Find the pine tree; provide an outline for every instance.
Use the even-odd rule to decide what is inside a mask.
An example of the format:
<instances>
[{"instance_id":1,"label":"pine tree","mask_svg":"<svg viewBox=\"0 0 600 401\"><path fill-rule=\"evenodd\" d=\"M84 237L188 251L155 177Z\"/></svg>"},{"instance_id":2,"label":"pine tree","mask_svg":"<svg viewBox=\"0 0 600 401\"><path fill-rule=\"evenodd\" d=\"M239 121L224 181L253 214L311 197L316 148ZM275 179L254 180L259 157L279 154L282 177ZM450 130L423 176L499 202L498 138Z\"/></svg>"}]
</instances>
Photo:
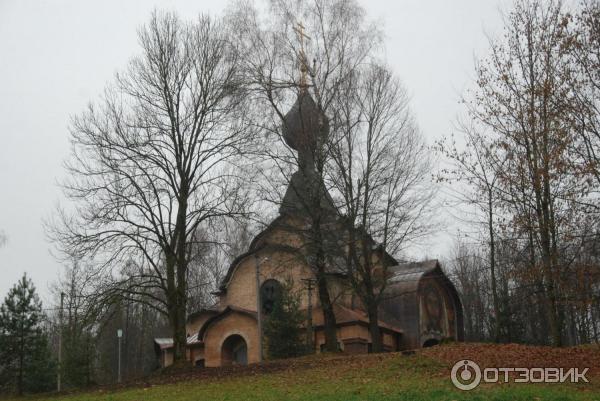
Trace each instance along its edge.
<instances>
[{"instance_id":1,"label":"pine tree","mask_svg":"<svg viewBox=\"0 0 600 401\"><path fill-rule=\"evenodd\" d=\"M282 287L279 295L273 304L273 308L265 322L264 332L268 357L273 359L299 356L305 353L306 347L301 337L302 324L305 320L304 315L299 308L299 298L291 290L292 286L291 283L286 283Z\"/></svg>"},{"instance_id":2,"label":"pine tree","mask_svg":"<svg viewBox=\"0 0 600 401\"><path fill-rule=\"evenodd\" d=\"M0 308L0 385L4 390L15 391L20 395L26 392L48 391L53 385L55 370L55 365L50 355L47 336L42 325L44 317L42 310L42 305L31 280L25 274L9 292Z\"/></svg>"}]
</instances>

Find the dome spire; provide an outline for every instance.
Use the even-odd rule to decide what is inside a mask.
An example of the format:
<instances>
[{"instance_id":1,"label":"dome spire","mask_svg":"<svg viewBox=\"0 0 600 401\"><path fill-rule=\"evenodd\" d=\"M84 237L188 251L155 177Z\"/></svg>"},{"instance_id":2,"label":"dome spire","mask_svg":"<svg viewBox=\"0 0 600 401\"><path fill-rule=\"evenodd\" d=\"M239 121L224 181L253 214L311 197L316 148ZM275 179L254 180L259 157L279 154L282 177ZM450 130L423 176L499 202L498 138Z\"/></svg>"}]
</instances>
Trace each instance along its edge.
<instances>
[{"instance_id":1,"label":"dome spire","mask_svg":"<svg viewBox=\"0 0 600 401\"><path fill-rule=\"evenodd\" d=\"M300 92L306 92L308 86L307 81L308 65L305 51L304 42L305 39L310 40L312 39L305 33L305 28L301 22L297 22L296 26L293 28L297 35L300 43L300 51L298 56L299 60L300 70Z\"/></svg>"},{"instance_id":2,"label":"dome spire","mask_svg":"<svg viewBox=\"0 0 600 401\"><path fill-rule=\"evenodd\" d=\"M328 119L309 93L308 88L307 76L310 71L307 61L305 45L305 40L312 40L306 33L304 25L299 21L293 28L297 35L300 46L298 57L300 72L299 90L295 103L285 116L283 123L283 136L286 142L290 147L298 152L299 166L302 169L306 169L313 170L315 157L316 153L320 148L328 135L329 129L329 124Z\"/></svg>"},{"instance_id":3,"label":"dome spire","mask_svg":"<svg viewBox=\"0 0 600 401\"><path fill-rule=\"evenodd\" d=\"M312 97L308 89L307 74L311 72L307 63L304 40L310 38L305 32L304 26L299 22L293 29L297 33L300 44L300 50L298 54L300 73L299 88L296 100L292 107L284 117L282 134L287 145L298 152L298 169L292 176L280 208L280 214L306 214L314 205L316 199L322 209L333 215L334 208L332 199L324 185L322 178L317 172L317 166L315 162L321 159L320 155L329 133L329 122L325 114Z\"/></svg>"}]
</instances>

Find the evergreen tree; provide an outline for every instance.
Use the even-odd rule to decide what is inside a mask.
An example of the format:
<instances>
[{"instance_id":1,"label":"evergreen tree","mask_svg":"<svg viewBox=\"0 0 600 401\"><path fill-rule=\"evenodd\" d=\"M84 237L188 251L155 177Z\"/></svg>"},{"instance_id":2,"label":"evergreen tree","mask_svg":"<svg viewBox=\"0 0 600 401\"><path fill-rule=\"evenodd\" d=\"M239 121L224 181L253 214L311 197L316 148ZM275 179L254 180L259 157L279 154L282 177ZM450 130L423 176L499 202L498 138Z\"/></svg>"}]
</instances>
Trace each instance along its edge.
<instances>
[{"instance_id":1,"label":"evergreen tree","mask_svg":"<svg viewBox=\"0 0 600 401\"><path fill-rule=\"evenodd\" d=\"M26 392L37 392L50 390L54 383L55 365L50 355L47 336L42 325L44 317L42 310L42 304L31 281L25 274L21 279L9 292L0 308L0 386L6 391L15 391L20 395Z\"/></svg>"},{"instance_id":2,"label":"evergreen tree","mask_svg":"<svg viewBox=\"0 0 600 401\"><path fill-rule=\"evenodd\" d=\"M93 336L87 331L85 327L67 327L63 332L63 357L62 368L63 380L65 387L69 387L80 388L89 386L93 384L93 357L95 353Z\"/></svg>"},{"instance_id":3,"label":"evergreen tree","mask_svg":"<svg viewBox=\"0 0 600 401\"><path fill-rule=\"evenodd\" d=\"M268 357L273 359L299 356L305 353L306 348L301 335L302 325L305 319L304 315L299 308L300 301L298 296L292 292L292 287L291 283L286 283L282 287L279 295L275 301L272 309L265 322L264 333Z\"/></svg>"}]
</instances>

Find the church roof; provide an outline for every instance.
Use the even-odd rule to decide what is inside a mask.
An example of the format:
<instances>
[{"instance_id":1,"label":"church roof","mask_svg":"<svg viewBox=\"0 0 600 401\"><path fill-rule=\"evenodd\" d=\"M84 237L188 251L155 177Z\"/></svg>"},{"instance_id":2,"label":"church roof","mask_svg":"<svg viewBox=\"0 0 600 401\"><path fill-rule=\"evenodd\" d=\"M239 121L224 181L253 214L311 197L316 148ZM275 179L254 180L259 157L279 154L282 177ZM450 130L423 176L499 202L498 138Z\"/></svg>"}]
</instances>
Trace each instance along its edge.
<instances>
[{"instance_id":1,"label":"church roof","mask_svg":"<svg viewBox=\"0 0 600 401\"><path fill-rule=\"evenodd\" d=\"M364 311L348 308L338 304L334 304L333 307L337 325L343 326L355 323L359 324L368 325L369 321L368 316ZM391 318L387 319L384 317L383 319L379 318L379 326L384 329L402 334L403 331L395 320ZM322 308L318 307L313 308L313 326L316 327L324 326L324 318Z\"/></svg>"},{"instance_id":2,"label":"church roof","mask_svg":"<svg viewBox=\"0 0 600 401\"><path fill-rule=\"evenodd\" d=\"M337 210L334 205L333 200L322 180L315 180L319 183L316 185L311 185L310 180L315 178L304 172L300 169L293 174L289 182L283 199L279 209L280 214L285 215L306 215L311 203L311 197L310 199L311 190L318 189L321 193L314 196L319 196L321 214L322 212L329 218L337 215Z\"/></svg>"},{"instance_id":3,"label":"church roof","mask_svg":"<svg viewBox=\"0 0 600 401\"><path fill-rule=\"evenodd\" d=\"M218 311L204 323L200 329L187 337L187 346L199 345L203 345L203 337L205 332L209 325L233 312L244 314L254 318L257 318L257 312L230 305L225 308L225 309ZM154 340L155 346L161 350L164 349L168 349L173 347L173 338L155 338ZM207 311L203 309L200 313ZM208 312L213 312L212 310Z\"/></svg>"},{"instance_id":4,"label":"church roof","mask_svg":"<svg viewBox=\"0 0 600 401\"><path fill-rule=\"evenodd\" d=\"M329 132L329 123L325 114L315 102L307 90L302 90L298 95L295 103L283 119L283 136L287 144L298 152L298 169L292 176L279 209L280 215L252 240L248 251L235 258L230 265L217 293L225 292L237 266L246 258L263 249L269 248L292 252L297 252L298 250L284 244L266 244L261 240L275 228L285 228L285 217L298 217L302 219L309 217L315 217L309 212L315 199L320 202L319 211L324 215L323 226L331 227L325 235L328 247L332 249L345 249L343 230L345 222L339 215L332 198L327 189L321 177L317 173L315 166L315 156L318 150L326 140ZM341 257L330 252L329 258L335 262L330 263L328 274L343 274L342 263L336 263ZM388 264L395 264L395 260L386 252L388 259ZM363 235L367 235L363 230L356 229ZM375 243L369 235L371 241L376 249Z\"/></svg>"},{"instance_id":5,"label":"church roof","mask_svg":"<svg viewBox=\"0 0 600 401\"><path fill-rule=\"evenodd\" d=\"M278 228L285 229L288 225L285 221L288 215L280 215L258 234L254 238L251 242L248 251L236 257L230 265L215 295L225 291L237 266L246 258L260 251L267 250L274 250L291 253L295 253L299 250L289 245L266 243L260 241L269 233ZM388 253L378 244L374 240L363 228L356 228L360 235L367 235L375 251L383 253L387 261L388 270L392 271L396 268L397 262L393 256ZM345 273L342 262L338 261L334 266L329 266L328 273L337 275ZM333 241L337 241L340 249L344 247L344 234L339 231L336 234L331 236ZM347 224L344 219L337 218L336 224L341 225ZM331 257L335 259L335 255L328 255Z\"/></svg>"},{"instance_id":6,"label":"church roof","mask_svg":"<svg viewBox=\"0 0 600 401\"><path fill-rule=\"evenodd\" d=\"M436 278L442 281L447 289L456 300L460 299L456 288L443 271L439 262L437 259L423 261L406 263L391 267L390 271L392 275L385 293L391 298L399 296L410 295L416 297L420 282L424 279Z\"/></svg>"},{"instance_id":7,"label":"church roof","mask_svg":"<svg viewBox=\"0 0 600 401\"><path fill-rule=\"evenodd\" d=\"M160 350L161 349L169 348L173 346L173 339L171 338L155 338L154 341L155 344L159 346Z\"/></svg>"},{"instance_id":8,"label":"church roof","mask_svg":"<svg viewBox=\"0 0 600 401\"><path fill-rule=\"evenodd\" d=\"M173 339L171 338L155 338L154 340L155 346L159 348L161 350L165 349L169 349L173 347ZM193 334L187 337L187 346L190 346L198 344L202 344L202 342L198 340L198 333Z\"/></svg>"},{"instance_id":9,"label":"church roof","mask_svg":"<svg viewBox=\"0 0 600 401\"><path fill-rule=\"evenodd\" d=\"M279 218L272 223L267 228L257 235L251 243L249 250L235 258L230 265L219 287L217 294L225 290L237 266L246 258L262 250L275 250L285 252L294 253L298 251L296 248L290 246L279 244L265 244L257 245L257 238L273 228L273 223L277 222Z\"/></svg>"},{"instance_id":10,"label":"church roof","mask_svg":"<svg viewBox=\"0 0 600 401\"><path fill-rule=\"evenodd\" d=\"M187 318L187 322L189 323L190 322L194 319L204 314L214 315L215 314L219 313L219 308L218 310L217 304L215 304L211 306L210 307L198 310L189 314Z\"/></svg>"},{"instance_id":11,"label":"church roof","mask_svg":"<svg viewBox=\"0 0 600 401\"><path fill-rule=\"evenodd\" d=\"M399 264L395 266L390 267L389 271L392 275L390 281L391 283L411 281L417 280L425 274L432 272L439 267L439 262L436 258L432 260L427 260L419 262L411 262Z\"/></svg>"},{"instance_id":12,"label":"church roof","mask_svg":"<svg viewBox=\"0 0 600 401\"><path fill-rule=\"evenodd\" d=\"M257 317L257 312L250 310L231 305L229 305L221 311L216 315L208 319L202 326L196 334L196 339L198 342L202 342L204 338L204 335L209 326L215 322L220 320L232 313L238 313L249 316L256 319Z\"/></svg>"}]
</instances>

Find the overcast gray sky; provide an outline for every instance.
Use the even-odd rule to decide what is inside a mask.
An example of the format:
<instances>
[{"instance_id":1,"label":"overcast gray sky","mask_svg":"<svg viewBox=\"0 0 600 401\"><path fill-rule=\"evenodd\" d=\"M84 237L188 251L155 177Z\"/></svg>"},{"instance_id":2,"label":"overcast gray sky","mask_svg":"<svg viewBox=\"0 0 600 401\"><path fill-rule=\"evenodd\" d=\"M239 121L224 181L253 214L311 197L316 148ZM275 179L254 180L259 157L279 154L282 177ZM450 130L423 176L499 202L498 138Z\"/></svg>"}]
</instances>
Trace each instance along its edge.
<instances>
[{"instance_id":1,"label":"overcast gray sky","mask_svg":"<svg viewBox=\"0 0 600 401\"><path fill-rule=\"evenodd\" d=\"M8 243L0 249L0 300L25 271L34 281L43 298L47 299L49 286L62 268L50 253L51 245L46 242L42 226L42 219L49 216L61 195L56 183L63 175L62 162L69 153L68 128L70 116L80 112L90 100L95 100L116 71L124 67L130 57L138 51L136 29L146 21L154 8L178 11L183 18L191 18L201 12L217 13L225 7L227 1L189 0L168 1L150 0L104 0L100 1L66 0L39 1L27 0L0 0L0 230L8 235ZM451 132L453 122L461 109L458 103L460 95L473 78L474 55L482 55L488 47L485 33L494 34L501 30L500 10L509 0L379 0L359 1L366 9L370 17L382 22L387 36L387 53L389 63L402 79L412 96L412 105L421 128L429 143ZM423 246L423 254L432 257L446 257L451 241L446 233Z\"/></svg>"}]
</instances>

